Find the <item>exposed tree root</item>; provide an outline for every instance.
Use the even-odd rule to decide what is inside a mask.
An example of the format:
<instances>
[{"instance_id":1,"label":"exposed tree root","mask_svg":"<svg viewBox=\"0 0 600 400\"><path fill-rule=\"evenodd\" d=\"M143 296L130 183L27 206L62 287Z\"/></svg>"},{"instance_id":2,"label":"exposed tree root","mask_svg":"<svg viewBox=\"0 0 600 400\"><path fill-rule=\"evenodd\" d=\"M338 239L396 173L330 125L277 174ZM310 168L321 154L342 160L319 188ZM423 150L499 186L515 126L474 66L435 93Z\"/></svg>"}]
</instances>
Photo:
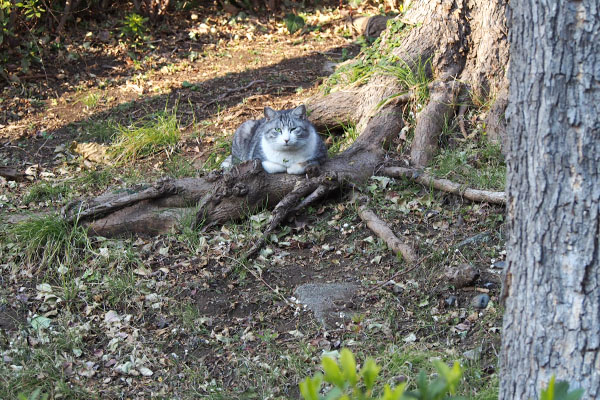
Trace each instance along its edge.
<instances>
[{"instance_id":1,"label":"exposed tree root","mask_svg":"<svg viewBox=\"0 0 600 400\"><path fill-rule=\"evenodd\" d=\"M383 240L392 251L397 254L401 254L403 258L412 264L416 262L418 258L414 249L412 246L401 240L396 236L386 223L379 218L375 213L363 205L359 209L359 216L376 235Z\"/></svg>"},{"instance_id":2,"label":"exposed tree root","mask_svg":"<svg viewBox=\"0 0 600 400\"><path fill-rule=\"evenodd\" d=\"M434 81L430 86L430 97L429 102L425 107L418 115L416 124L414 138L411 147L411 164L416 167L421 168L426 166L436 154L438 149L438 139L441 132L446 121L450 120L453 114L454 105L459 85L455 80L450 82L438 81Z\"/></svg>"},{"instance_id":3,"label":"exposed tree root","mask_svg":"<svg viewBox=\"0 0 600 400\"><path fill-rule=\"evenodd\" d=\"M426 186L430 186L438 190L458 195L472 201L493 203L502 205L506 204L506 196L505 192L500 192L465 188L464 186L446 179L440 179L432 177L425 172L413 169L400 167L386 167L379 174L391 177L406 177L414 180Z\"/></svg>"}]
</instances>

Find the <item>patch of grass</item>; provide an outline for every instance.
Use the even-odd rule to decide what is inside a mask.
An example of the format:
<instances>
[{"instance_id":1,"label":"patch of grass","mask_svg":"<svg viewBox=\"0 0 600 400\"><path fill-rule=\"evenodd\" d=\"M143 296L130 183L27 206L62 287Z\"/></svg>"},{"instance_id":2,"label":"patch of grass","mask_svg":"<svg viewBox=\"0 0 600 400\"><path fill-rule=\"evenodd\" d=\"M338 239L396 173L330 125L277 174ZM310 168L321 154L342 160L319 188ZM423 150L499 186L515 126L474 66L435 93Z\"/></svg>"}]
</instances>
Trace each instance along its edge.
<instances>
[{"instance_id":1,"label":"patch of grass","mask_svg":"<svg viewBox=\"0 0 600 400\"><path fill-rule=\"evenodd\" d=\"M419 104L425 104L429 97L429 93L428 86L431 81L430 75L428 71L430 70L430 60L426 60L418 59L414 65L409 65L402 60L399 60L394 64L382 66L381 69L396 77L403 87L406 88L407 92L412 92L415 100ZM385 100L378 106L381 107L386 102L399 95L395 95Z\"/></svg>"},{"instance_id":2,"label":"patch of grass","mask_svg":"<svg viewBox=\"0 0 600 400\"><path fill-rule=\"evenodd\" d=\"M50 182L42 181L31 186L27 194L23 198L23 203L27 204L31 202L39 202L51 200L58 200L66 197L72 190L72 186L65 182L52 183Z\"/></svg>"},{"instance_id":3,"label":"patch of grass","mask_svg":"<svg viewBox=\"0 0 600 400\"><path fill-rule=\"evenodd\" d=\"M465 146L453 149L447 148L443 150L434 160L432 166L432 172L435 176L452 180L474 188L493 190L504 190L505 186L506 170L504 159L502 155L500 145L486 140L483 140L479 146L475 141L467 143Z\"/></svg>"},{"instance_id":4,"label":"patch of grass","mask_svg":"<svg viewBox=\"0 0 600 400\"><path fill-rule=\"evenodd\" d=\"M24 334L17 336L12 344L10 353L11 361L0 363L0 399L34 399L37 391L38 400L44 399L46 395L53 399L57 398L66 399L92 399L97 397L85 390L83 386L74 385L67 374L65 363L73 360L69 356L75 347L81 345L81 337L75 338L68 326L72 321L58 320L53 319L48 328L42 327L36 328L29 326L24 330ZM27 340L33 340L41 345L31 346Z\"/></svg>"},{"instance_id":5,"label":"patch of grass","mask_svg":"<svg viewBox=\"0 0 600 400\"><path fill-rule=\"evenodd\" d=\"M362 48L361 52L355 61L341 66L328 78L324 85L325 92L329 93L334 86L348 84L359 84L366 83L373 74L377 71L395 65L399 60L391 54L391 51L400 44L405 32L407 32L406 25L398 19L392 19L388 21L388 30L390 34L386 36L388 39L383 47L381 44L382 40L381 36L373 42L363 39Z\"/></svg>"},{"instance_id":6,"label":"patch of grass","mask_svg":"<svg viewBox=\"0 0 600 400\"><path fill-rule=\"evenodd\" d=\"M137 293L137 289L136 285L137 281L136 277L132 269L128 269L124 271L119 271L106 276L103 282L105 289L106 302L113 308L123 308L127 309L130 307L132 300Z\"/></svg>"},{"instance_id":7,"label":"patch of grass","mask_svg":"<svg viewBox=\"0 0 600 400\"><path fill-rule=\"evenodd\" d=\"M101 97L99 94L95 93L90 93L81 99L80 102L85 105L88 109L92 109L96 108L99 104Z\"/></svg>"},{"instance_id":8,"label":"patch of grass","mask_svg":"<svg viewBox=\"0 0 600 400\"><path fill-rule=\"evenodd\" d=\"M109 119L109 120L94 121L90 121L84 122L81 126L83 133L83 137L88 140L94 140L105 143L110 142L115 135L117 131L117 127L114 121Z\"/></svg>"},{"instance_id":9,"label":"patch of grass","mask_svg":"<svg viewBox=\"0 0 600 400\"><path fill-rule=\"evenodd\" d=\"M81 175L74 179L77 186L86 190L96 190L103 189L109 186L113 179L114 170L106 168L108 169L94 170L86 170L82 171Z\"/></svg>"},{"instance_id":10,"label":"patch of grass","mask_svg":"<svg viewBox=\"0 0 600 400\"><path fill-rule=\"evenodd\" d=\"M172 177L179 178L196 176L197 172L195 168L191 162L184 157L175 154L168 159L164 164L164 169L167 174Z\"/></svg>"},{"instance_id":11,"label":"patch of grass","mask_svg":"<svg viewBox=\"0 0 600 400\"><path fill-rule=\"evenodd\" d=\"M117 126L117 134L110 149L110 153L117 162L122 163L129 163L141 158L156 154L163 151L172 152L179 141L181 137L178 121L174 112L170 113L164 112L159 112L150 115L144 122L126 127L121 125Z\"/></svg>"},{"instance_id":12,"label":"patch of grass","mask_svg":"<svg viewBox=\"0 0 600 400\"><path fill-rule=\"evenodd\" d=\"M347 149L358 137L360 133L357 130L355 124L341 124L343 128L344 132L342 136L334 135L329 135L332 139L332 143L328 149L328 155L331 157Z\"/></svg>"},{"instance_id":13,"label":"patch of grass","mask_svg":"<svg viewBox=\"0 0 600 400\"><path fill-rule=\"evenodd\" d=\"M216 141L209 156L203 165L202 169L206 170L210 170L219 169L222 162L231 154L231 150L232 142L230 138L219 137Z\"/></svg>"},{"instance_id":14,"label":"patch of grass","mask_svg":"<svg viewBox=\"0 0 600 400\"><path fill-rule=\"evenodd\" d=\"M42 266L70 265L76 261L83 251L90 248L90 241L87 235L87 230L76 223L73 227L57 214L37 216L10 226L6 230L8 238L22 248L22 258L29 263L38 263Z\"/></svg>"}]
</instances>

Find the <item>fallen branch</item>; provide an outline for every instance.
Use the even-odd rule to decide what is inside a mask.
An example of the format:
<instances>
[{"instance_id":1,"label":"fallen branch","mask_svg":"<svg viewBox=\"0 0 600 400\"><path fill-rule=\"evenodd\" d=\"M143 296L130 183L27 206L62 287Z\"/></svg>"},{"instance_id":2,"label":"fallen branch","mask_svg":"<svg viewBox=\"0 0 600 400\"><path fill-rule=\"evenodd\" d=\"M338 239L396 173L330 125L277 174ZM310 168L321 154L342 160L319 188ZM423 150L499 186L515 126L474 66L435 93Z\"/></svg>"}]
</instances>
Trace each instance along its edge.
<instances>
[{"instance_id":1,"label":"fallen branch","mask_svg":"<svg viewBox=\"0 0 600 400\"><path fill-rule=\"evenodd\" d=\"M381 172L383 175L391 177L406 177L414 180L426 186L430 186L438 190L458 195L472 201L484 202L503 205L506 204L506 196L505 192L501 192L482 190L467 188L462 185L446 179L441 179L435 178L422 171L408 168L398 167L386 167Z\"/></svg>"},{"instance_id":2,"label":"fallen branch","mask_svg":"<svg viewBox=\"0 0 600 400\"><path fill-rule=\"evenodd\" d=\"M142 201L154 199L176 193L177 189L169 180L165 180L156 183L150 187L139 192L135 192L131 194L116 198L116 199L87 208L75 213L72 211L74 206L78 205L81 209L81 202L77 201L69 203L62 209L61 213L67 222L72 223L79 220L83 220L91 216L96 216L103 215Z\"/></svg>"},{"instance_id":3,"label":"fallen branch","mask_svg":"<svg viewBox=\"0 0 600 400\"><path fill-rule=\"evenodd\" d=\"M398 238L384 221L379 218L376 214L365 206L361 206L359 209L359 216L378 237L385 241L387 245L394 253L402 255L404 259L411 264L417 262L417 257L413 247Z\"/></svg>"}]
</instances>

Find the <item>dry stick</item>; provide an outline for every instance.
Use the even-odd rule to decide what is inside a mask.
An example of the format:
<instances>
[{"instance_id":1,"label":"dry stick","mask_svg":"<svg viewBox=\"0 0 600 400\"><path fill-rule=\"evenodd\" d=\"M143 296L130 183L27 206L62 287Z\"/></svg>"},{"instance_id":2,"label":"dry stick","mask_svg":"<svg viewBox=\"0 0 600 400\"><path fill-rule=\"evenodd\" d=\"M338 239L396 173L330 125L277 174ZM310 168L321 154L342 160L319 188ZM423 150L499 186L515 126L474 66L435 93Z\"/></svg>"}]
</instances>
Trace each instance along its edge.
<instances>
[{"instance_id":1,"label":"dry stick","mask_svg":"<svg viewBox=\"0 0 600 400\"><path fill-rule=\"evenodd\" d=\"M420 259L409 268L399 271L395 273L390 277L382 283L367 290L366 294L370 293L386 285L400 276L408 273L412 271L418 267L427 257L423 257Z\"/></svg>"},{"instance_id":2,"label":"dry stick","mask_svg":"<svg viewBox=\"0 0 600 400\"><path fill-rule=\"evenodd\" d=\"M502 205L506 205L506 196L505 192L500 192L465 188L464 186L446 179L441 179L435 178L422 171L408 168L398 167L387 167L382 170L382 174L391 177L406 177L414 180L426 186L430 186L438 190L458 195L472 201L485 202Z\"/></svg>"},{"instance_id":3,"label":"dry stick","mask_svg":"<svg viewBox=\"0 0 600 400\"><path fill-rule=\"evenodd\" d=\"M62 36L63 30L67 20L71 14L72 9L76 8L80 0L67 0L65 4L65 6L63 14L59 22L59 24L57 30L58 34Z\"/></svg>"},{"instance_id":4,"label":"dry stick","mask_svg":"<svg viewBox=\"0 0 600 400\"><path fill-rule=\"evenodd\" d=\"M115 200L100 204L96 206L88 208L82 211L69 215L69 211L73 208L74 203L67 204L61 211L61 213L67 222L72 223L78 220L82 220L89 216L94 216L117 210L138 202L145 200L153 199L170 194L176 194L176 187L168 181L161 181L142 191L121 197Z\"/></svg>"},{"instance_id":5,"label":"dry stick","mask_svg":"<svg viewBox=\"0 0 600 400\"><path fill-rule=\"evenodd\" d=\"M376 214L365 206L361 206L359 209L359 216L378 237L385 241L389 248L396 254L400 253L404 258L408 262L412 264L417 261L417 257L412 246L409 245L398 238L384 221L379 218Z\"/></svg>"},{"instance_id":6,"label":"dry stick","mask_svg":"<svg viewBox=\"0 0 600 400\"><path fill-rule=\"evenodd\" d=\"M270 289L273 294L277 296L287 305L293 308L292 303L275 288L272 287L262 276L252 269L247 266L242 262L234 258L227 256L224 257L227 258L241 266L253 275L256 279L261 281L268 289Z\"/></svg>"},{"instance_id":7,"label":"dry stick","mask_svg":"<svg viewBox=\"0 0 600 400\"><path fill-rule=\"evenodd\" d=\"M207 103L203 106L203 110L204 109L213 104L217 102L221 101L227 97L232 93L241 91L246 90L255 85L259 83L265 83L265 81L263 80L255 80L244 86L235 88L227 89L225 93L221 94L218 98Z\"/></svg>"}]
</instances>

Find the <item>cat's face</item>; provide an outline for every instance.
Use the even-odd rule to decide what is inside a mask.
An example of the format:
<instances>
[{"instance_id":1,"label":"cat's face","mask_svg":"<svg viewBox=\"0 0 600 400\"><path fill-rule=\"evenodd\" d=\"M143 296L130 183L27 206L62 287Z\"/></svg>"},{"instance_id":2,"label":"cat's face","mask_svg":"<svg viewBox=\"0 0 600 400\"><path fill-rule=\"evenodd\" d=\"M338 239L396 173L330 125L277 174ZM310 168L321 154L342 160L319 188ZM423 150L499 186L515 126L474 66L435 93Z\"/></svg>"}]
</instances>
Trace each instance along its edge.
<instances>
[{"instance_id":1,"label":"cat's face","mask_svg":"<svg viewBox=\"0 0 600 400\"><path fill-rule=\"evenodd\" d=\"M265 108L265 115L267 120L264 126L264 136L267 140L273 149L280 151L292 151L297 150L305 146L309 138L311 125L306 119L306 112L303 105L292 110L286 111L276 111L269 108Z\"/></svg>"}]
</instances>

